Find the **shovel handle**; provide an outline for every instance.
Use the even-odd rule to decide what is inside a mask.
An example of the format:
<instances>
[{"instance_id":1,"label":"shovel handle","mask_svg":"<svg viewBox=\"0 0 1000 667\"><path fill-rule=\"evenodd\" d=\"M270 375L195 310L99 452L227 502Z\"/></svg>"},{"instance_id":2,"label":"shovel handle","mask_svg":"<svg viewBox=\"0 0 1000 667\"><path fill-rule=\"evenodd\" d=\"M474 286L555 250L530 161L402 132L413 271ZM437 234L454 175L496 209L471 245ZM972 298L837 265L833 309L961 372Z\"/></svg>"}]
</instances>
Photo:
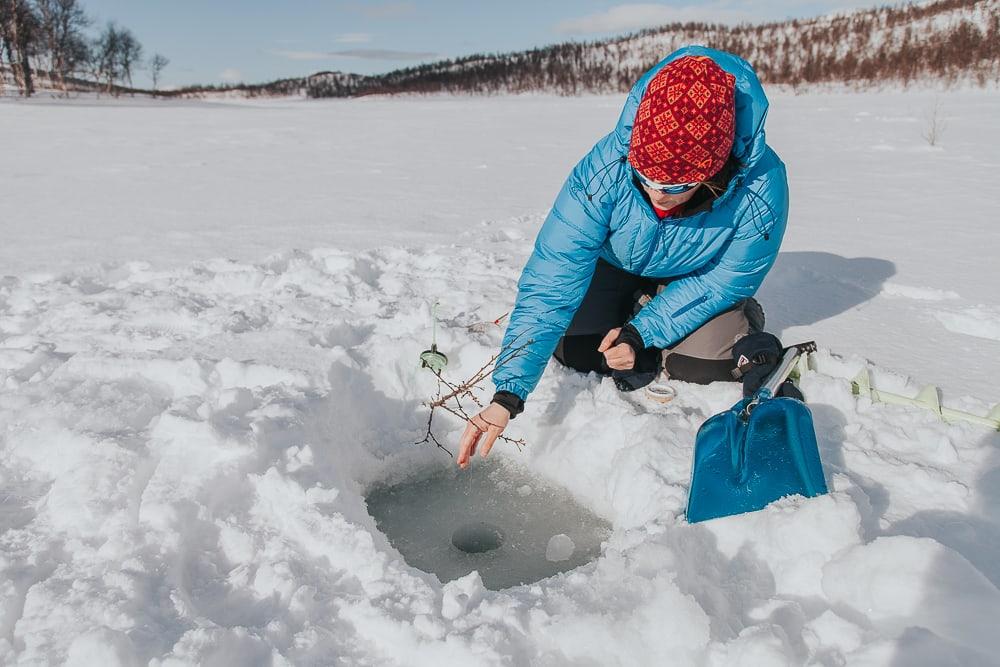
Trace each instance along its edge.
<instances>
[{"instance_id":1,"label":"shovel handle","mask_svg":"<svg viewBox=\"0 0 1000 667\"><path fill-rule=\"evenodd\" d=\"M754 394L752 399L748 401L739 415L742 421L746 422L757 405L764 401L773 397L780 386L789 376L798 357L803 351L796 346L791 346L785 352L778 366L772 373L767 380Z\"/></svg>"},{"instance_id":2,"label":"shovel handle","mask_svg":"<svg viewBox=\"0 0 1000 667\"><path fill-rule=\"evenodd\" d=\"M761 398L771 398L781 385L792 373L792 369L795 368L795 362L803 352L816 352L816 343L810 341L807 343L802 343L789 347L781 358L781 362L764 384L757 392L757 396L760 396L767 389L767 396Z\"/></svg>"},{"instance_id":3,"label":"shovel handle","mask_svg":"<svg viewBox=\"0 0 1000 667\"><path fill-rule=\"evenodd\" d=\"M779 387L788 377L791 373L797 359L803 351L797 346L791 346L785 352L779 365L758 392L758 396L766 390L767 392L767 398L774 396Z\"/></svg>"}]
</instances>

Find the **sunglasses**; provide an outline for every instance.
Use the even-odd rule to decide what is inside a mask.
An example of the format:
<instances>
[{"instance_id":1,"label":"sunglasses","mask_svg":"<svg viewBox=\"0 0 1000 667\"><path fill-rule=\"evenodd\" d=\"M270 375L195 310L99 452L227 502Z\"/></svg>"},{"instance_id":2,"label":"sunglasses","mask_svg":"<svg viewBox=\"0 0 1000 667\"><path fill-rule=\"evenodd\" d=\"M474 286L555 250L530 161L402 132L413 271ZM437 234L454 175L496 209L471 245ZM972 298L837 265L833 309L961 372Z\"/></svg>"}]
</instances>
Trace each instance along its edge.
<instances>
[{"instance_id":1,"label":"sunglasses","mask_svg":"<svg viewBox=\"0 0 1000 667\"><path fill-rule=\"evenodd\" d=\"M653 181L647 178L633 167L633 170L637 178L645 187L658 192L671 195L675 195L682 194L691 190L701 183L673 184L664 184Z\"/></svg>"}]
</instances>

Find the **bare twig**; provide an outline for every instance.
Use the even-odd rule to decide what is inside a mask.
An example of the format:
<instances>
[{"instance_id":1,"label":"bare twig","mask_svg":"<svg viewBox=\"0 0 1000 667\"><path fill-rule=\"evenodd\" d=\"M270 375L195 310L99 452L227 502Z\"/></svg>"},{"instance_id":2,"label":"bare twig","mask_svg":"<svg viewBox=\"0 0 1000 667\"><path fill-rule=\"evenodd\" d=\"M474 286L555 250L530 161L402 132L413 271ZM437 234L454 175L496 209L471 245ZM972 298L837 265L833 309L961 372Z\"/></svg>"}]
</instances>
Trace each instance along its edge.
<instances>
[{"instance_id":1,"label":"bare twig","mask_svg":"<svg viewBox=\"0 0 1000 667\"><path fill-rule=\"evenodd\" d=\"M500 434L499 439L514 445L518 447L519 450L527 444L523 438L516 439ZM458 411L453 409L448 406L441 406L442 409L466 421L468 421L472 418L463 411Z\"/></svg>"},{"instance_id":2,"label":"bare twig","mask_svg":"<svg viewBox=\"0 0 1000 667\"><path fill-rule=\"evenodd\" d=\"M444 378L440 372L432 369L438 380L437 395L426 404L430 409L425 437L415 445L431 442L453 457L452 453L437 440L433 433L433 421L435 410L441 409L457 417L463 421L468 422L472 419L460 401L468 397L481 410L484 406L474 392L487 377L498 368L524 353L531 340L517 347L512 347L520 336L516 336L512 342L491 358L467 380L459 383L453 383ZM516 446L520 449L527 445L522 438L516 439L500 434L499 439ZM443 393L442 387L447 388L448 393Z\"/></svg>"},{"instance_id":3,"label":"bare twig","mask_svg":"<svg viewBox=\"0 0 1000 667\"><path fill-rule=\"evenodd\" d=\"M429 414L426 435L423 439L414 444L424 444L428 442L432 442L440 449L447 453L450 457L454 458L454 456L450 450L445 447L437 440L432 431L432 427L431 423L433 418L433 409Z\"/></svg>"},{"instance_id":4,"label":"bare twig","mask_svg":"<svg viewBox=\"0 0 1000 667\"><path fill-rule=\"evenodd\" d=\"M941 138L947 125L941 112L941 99L936 97L934 105L930 111L925 116L926 127L922 135L929 145L933 147L937 145Z\"/></svg>"},{"instance_id":5,"label":"bare twig","mask_svg":"<svg viewBox=\"0 0 1000 667\"><path fill-rule=\"evenodd\" d=\"M427 429L424 439L414 444L424 444L428 442L432 442L440 449L447 453L450 457L454 458L453 454L437 440L432 431L433 407L428 416ZM442 379L438 373L435 374L438 375L438 392L440 395L440 390Z\"/></svg>"}]
</instances>

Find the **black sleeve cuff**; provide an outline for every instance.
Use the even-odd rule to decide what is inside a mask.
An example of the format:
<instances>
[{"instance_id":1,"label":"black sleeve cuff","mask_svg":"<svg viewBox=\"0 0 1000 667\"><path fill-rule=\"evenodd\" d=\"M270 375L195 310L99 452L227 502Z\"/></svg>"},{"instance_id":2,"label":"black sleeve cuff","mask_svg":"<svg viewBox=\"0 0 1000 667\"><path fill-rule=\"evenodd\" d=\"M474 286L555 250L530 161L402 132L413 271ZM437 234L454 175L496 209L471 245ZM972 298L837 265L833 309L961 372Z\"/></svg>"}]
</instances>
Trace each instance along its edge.
<instances>
[{"instance_id":1,"label":"black sleeve cuff","mask_svg":"<svg viewBox=\"0 0 1000 667\"><path fill-rule=\"evenodd\" d=\"M630 345L636 354L647 348L641 336L635 327L630 323L624 326L614 344L616 345L624 343Z\"/></svg>"},{"instance_id":2,"label":"black sleeve cuff","mask_svg":"<svg viewBox=\"0 0 1000 667\"><path fill-rule=\"evenodd\" d=\"M492 402L500 405L509 411L512 420L514 418L524 410L524 402L518 395L505 391L499 391L494 394Z\"/></svg>"}]
</instances>

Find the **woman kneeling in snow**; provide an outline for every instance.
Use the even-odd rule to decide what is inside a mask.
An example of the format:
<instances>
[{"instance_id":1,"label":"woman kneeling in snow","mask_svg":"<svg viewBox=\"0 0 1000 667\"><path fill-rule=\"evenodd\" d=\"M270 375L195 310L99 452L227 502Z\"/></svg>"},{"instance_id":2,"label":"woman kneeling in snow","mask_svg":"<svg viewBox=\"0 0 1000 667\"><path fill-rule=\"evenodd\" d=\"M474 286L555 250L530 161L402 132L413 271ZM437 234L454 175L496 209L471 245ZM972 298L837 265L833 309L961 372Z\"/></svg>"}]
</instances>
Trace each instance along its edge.
<instances>
[{"instance_id":1,"label":"woman kneeling in snow","mask_svg":"<svg viewBox=\"0 0 1000 667\"><path fill-rule=\"evenodd\" d=\"M519 290L493 379L497 389L492 403L469 421L461 440L458 464L465 468L479 445L484 457L510 420L522 411L525 399L538 383L550 356L578 371L611 374L620 390L644 387L662 371L664 377L700 383L733 379L735 341L763 328L763 312L752 298L775 260L786 224L788 195L785 166L765 141L764 124L768 103L755 72L747 62L729 53L689 46L670 55L643 76L631 90L615 130L599 141L571 172L540 231L519 282Z\"/></svg>"}]
</instances>

